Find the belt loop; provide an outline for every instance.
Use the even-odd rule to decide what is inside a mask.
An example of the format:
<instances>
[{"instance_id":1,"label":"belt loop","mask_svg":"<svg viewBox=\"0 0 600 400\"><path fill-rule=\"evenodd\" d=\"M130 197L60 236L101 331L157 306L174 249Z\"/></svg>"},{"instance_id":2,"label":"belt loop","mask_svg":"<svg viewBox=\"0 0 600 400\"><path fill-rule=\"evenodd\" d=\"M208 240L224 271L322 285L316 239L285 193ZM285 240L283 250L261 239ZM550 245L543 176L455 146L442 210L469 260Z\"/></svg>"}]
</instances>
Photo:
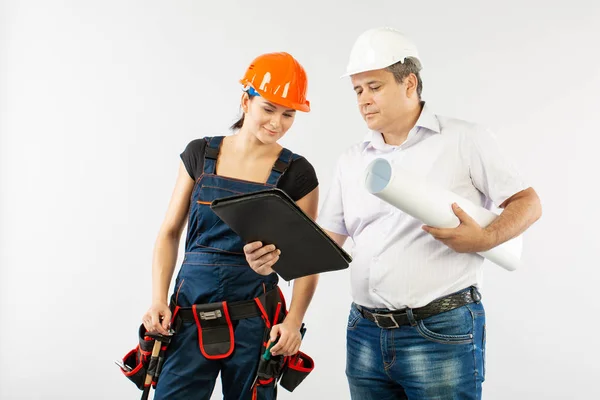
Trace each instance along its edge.
<instances>
[{"instance_id":1,"label":"belt loop","mask_svg":"<svg viewBox=\"0 0 600 400\"><path fill-rule=\"evenodd\" d=\"M354 302L353 302L351 306L351 308L355 308L358 312L361 318L366 318L363 307L358 304Z\"/></svg>"},{"instance_id":2,"label":"belt loop","mask_svg":"<svg viewBox=\"0 0 600 400\"><path fill-rule=\"evenodd\" d=\"M471 286L470 288L472 297L475 302L476 303L480 303L481 301L482 296L481 295L477 288L475 286Z\"/></svg>"},{"instance_id":3,"label":"belt loop","mask_svg":"<svg viewBox=\"0 0 600 400\"><path fill-rule=\"evenodd\" d=\"M183 321L180 315L176 315L174 319L172 329L176 332L178 332L180 329L183 323Z\"/></svg>"},{"instance_id":4,"label":"belt loop","mask_svg":"<svg viewBox=\"0 0 600 400\"><path fill-rule=\"evenodd\" d=\"M417 322L415 318L414 319L413 311L412 309L407 307L406 309L406 313L410 324L413 328L414 327L417 325Z\"/></svg>"}]
</instances>

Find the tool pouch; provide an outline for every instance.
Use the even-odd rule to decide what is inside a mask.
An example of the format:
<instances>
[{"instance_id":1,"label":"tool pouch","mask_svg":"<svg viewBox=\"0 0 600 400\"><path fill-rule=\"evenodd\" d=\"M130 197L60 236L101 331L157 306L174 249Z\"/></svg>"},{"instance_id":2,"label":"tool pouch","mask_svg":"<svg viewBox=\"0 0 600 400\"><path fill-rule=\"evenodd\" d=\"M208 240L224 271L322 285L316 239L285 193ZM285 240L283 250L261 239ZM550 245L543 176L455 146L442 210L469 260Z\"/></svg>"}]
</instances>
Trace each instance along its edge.
<instances>
[{"instance_id":1,"label":"tool pouch","mask_svg":"<svg viewBox=\"0 0 600 400\"><path fill-rule=\"evenodd\" d=\"M267 385L277 380L280 377L287 358L281 355L273 356L267 353L270 342L271 327L284 321L287 312L286 310L285 299L279 288L276 296L261 296L255 299L262 313L262 316L265 323L265 332L263 338L263 344L261 348L261 356L259 360L257 375L257 385ZM264 354L268 354L267 358Z\"/></svg>"},{"instance_id":2,"label":"tool pouch","mask_svg":"<svg viewBox=\"0 0 600 400\"><path fill-rule=\"evenodd\" d=\"M299 351L298 353L290 357L285 357L281 355L275 356L260 357L257 376L257 385L265 385L278 380L282 387L291 392L303 381L314 368L314 362L309 356ZM266 327L261 354L264 355L267 350L269 345L270 333L272 326L283 322L287 314L287 310L283 294L280 290L278 298L274 298L257 299L263 306L263 317Z\"/></svg>"},{"instance_id":3,"label":"tool pouch","mask_svg":"<svg viewBox=\"0 0 600 400\"><path fill-rule=\"evenodd\" d=\"M165 357L165 353L169 342L163 341L161 345L161 349L158 358L152 359L151 355L155 339L148 335L144 326L140 325L138 332L139 341L138 345L123 357L121 369L122 373L137 386L140 390L144 390L144 384L147 374L153 375L152 386L156 387Z\"/></svg>"},{"instance_id":4,"label":"tool pouch","mask_svg":"<svg viewBox=\"0 0 600 400\"><path fill-rule=\"evenodd\" d=\"M314 363L311 357L300 351L298 353L288 358L287 362L283 371L280 383L282 387L291 392L303 381L314 368Z\"/></svg>"},{"instance_id":5,"label":"tool pouch","mask_svg":"<svg viewBox=\"0 0 600 400\"><path fill-rule=\"evenodd\" d=\"M198 338L200 350L205 357L212 360L225 358L231 355L235 346L234 337L234 331L231 319L229 315L228 307L225 301L220 303L201 304L192 306L194 317L198 331Z\"/></svg>"},{"instance_id":6,"label":"tool pouch","mask_svg":"<svg viewBox=\"0 0 600 400\"><path fill-rule=\"evenodd\" d=\"M275 381L280 377L288 358L281 355L274 356L270 356L267 360L261 355L260 359L257 373L258 377L257 381L259 385L267 385ZM263 355L266 350L266 346L263 346ZM266 339L268 342L268 337Z\"/></svg>"}]
</instances>

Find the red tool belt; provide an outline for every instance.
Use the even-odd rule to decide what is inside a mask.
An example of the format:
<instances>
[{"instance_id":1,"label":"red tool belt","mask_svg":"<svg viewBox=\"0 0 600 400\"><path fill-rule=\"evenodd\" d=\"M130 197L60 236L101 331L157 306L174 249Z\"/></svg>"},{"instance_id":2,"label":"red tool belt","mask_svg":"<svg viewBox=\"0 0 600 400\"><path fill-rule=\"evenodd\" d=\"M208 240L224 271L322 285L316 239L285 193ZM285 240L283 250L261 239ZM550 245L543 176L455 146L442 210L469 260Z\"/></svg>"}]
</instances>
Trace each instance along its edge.
<instances>
[{"instance_id":1,"label":"red tool belt","mask_svg":"<svg viewBox=\"0 0 600 400\"><path fill-rule=\"evenodd\" d=\"M201 353L208 359L218 360L230 356L235 346L233 321L260 316L266 324L261 351L261 356L267 349L272 326L283 322L287 313L285 299L279 288L275 288L252 300L233 302L222 302L206 304L198 304L188 308L176 307L172 310L172 327L176 334L183 322L194 322L198 330L198 340ZM314 366L312 359L301 351L295 355L290 357L274 356L267 360L260 358L258 371L253 391L259 385L275 384L281 377L281 386L292 392L312 370ZM151 385L155 388L164 360L164 355L168 343L162 346L157 362L150 363L154 339L148 336L143 324L139 329L139 345L124 356L121 368L123 373L143 391L146 374L151 372L154 377Z\"/></svg>"},{"instance_id":2,"label":"red tool belt","mask_svg":"<svg viewBox=\"0 0 600 400\"><path fill-rule=\"evenodd\" d=\"M279 288L275 288L252 300L236 302L223 302L207 304L200 304L187 308L176 307L173 311L174 328L176 332L183 322L193 322L197 325L200 351L207 359L221 359L230 356L235 346L233 321L254 317L261 316L265 324L265 329L256 379L253 392L257 386L277 383L281 378L280 385L290 391L294 390L314 368L313 360L307 355L301 352L291 357L277 356L270 357L266 361L262 356L267 349L272 326L283 322L287 314L285 299Z\"/></svg>"},{"instance_id":3,"label":"red tool belt","mask_svg":"<svg viewBox=\"0 0 600 400\"><path fill-rule=\"evenodd\" d=\"M200 351L207 359L221 359L230 356L235 346L233 321L260 316L264 319L267 311L277 305L280 295L279 289L275 288L252 300L233 302L222 302L206 304L197 304L187 308L175 307L173 314L174 328L176 333L183 322L193 322L197 325Z\"/></svg>"}]
</instances>

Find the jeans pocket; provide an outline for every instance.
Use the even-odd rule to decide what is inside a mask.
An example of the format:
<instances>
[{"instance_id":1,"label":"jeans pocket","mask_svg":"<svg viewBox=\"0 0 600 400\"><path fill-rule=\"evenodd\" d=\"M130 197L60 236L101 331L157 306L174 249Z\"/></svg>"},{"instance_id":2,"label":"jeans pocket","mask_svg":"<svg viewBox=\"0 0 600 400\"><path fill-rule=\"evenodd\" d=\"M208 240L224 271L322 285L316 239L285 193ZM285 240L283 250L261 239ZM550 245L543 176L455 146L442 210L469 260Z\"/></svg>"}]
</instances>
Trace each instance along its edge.
<instances>
[{"instance_id":1,"label":"jeans pocket","mask_svg":"<svg viewBox=\"0 0 600 400\"><path fill-rule=\"evenodd\" d=\"M347 324L347 329L350 330L355 329L359 321L362 316L354 304L353 304L350 311Z\"/></svg>"},{"instance_id":2,"label":"jeans pocket","mask_svg":"<svg viewBox=\"0 0 600 400\"><path fill-rule=\"evenodd\" d=\"M446 344L467 344L472 342L473 338L473 316L467 307L460 307L459 308L433 316L417 322L416 329L419 334L426 339L437 343Z\"/></svg>"}]
</instances>

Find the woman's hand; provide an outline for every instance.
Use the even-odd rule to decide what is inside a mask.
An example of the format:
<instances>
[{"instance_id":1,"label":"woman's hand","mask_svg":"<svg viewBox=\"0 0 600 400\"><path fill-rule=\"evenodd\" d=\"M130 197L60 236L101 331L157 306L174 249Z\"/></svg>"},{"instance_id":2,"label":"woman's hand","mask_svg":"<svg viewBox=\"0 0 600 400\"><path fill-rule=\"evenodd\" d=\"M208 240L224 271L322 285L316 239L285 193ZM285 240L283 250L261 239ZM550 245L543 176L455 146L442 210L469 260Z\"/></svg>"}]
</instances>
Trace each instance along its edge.
<instances>
[{"instance_id":1,"label":"woman's hand","mask_svg":"<svg viewBox=\"0 0 600 400\"><path fill-rule=\"evenodd\" d=\"M165 335L169 335L168 329L171 319L171 311L169 307L166 302L164 303L153 303L152 305L142 318L142 321L147 331L153 333L159 333Z\"/></svg>"},{"instance_id":2,"label":"woman's hand","mask_svg":"<svg viewBox=\"0 0 600 400\"><path fill-rule=\"evenodd\" d=\"M270 342L274 342L279 335L279 341L272 347L271 352L273 356L279 355L290 356L296 354L299 350L302 341L302 337L300 331L300 325L291 322L286 318L283 323L273 326L270 335Z\"/></svg>"},{"instance_id":3,"label":"woman's hand","mask_svg":"<svg viewBox=\"0 0 600 400\"><path fill-rule=\"evenodd\" d=\"M263 246L262 242L253 242L244 246L244 252L248 263L253 270L257 273L264 276L269 275L275 272L272 267L279 259L281 252L273 245L269 245Z\"/></svg>"}]
</instances>

